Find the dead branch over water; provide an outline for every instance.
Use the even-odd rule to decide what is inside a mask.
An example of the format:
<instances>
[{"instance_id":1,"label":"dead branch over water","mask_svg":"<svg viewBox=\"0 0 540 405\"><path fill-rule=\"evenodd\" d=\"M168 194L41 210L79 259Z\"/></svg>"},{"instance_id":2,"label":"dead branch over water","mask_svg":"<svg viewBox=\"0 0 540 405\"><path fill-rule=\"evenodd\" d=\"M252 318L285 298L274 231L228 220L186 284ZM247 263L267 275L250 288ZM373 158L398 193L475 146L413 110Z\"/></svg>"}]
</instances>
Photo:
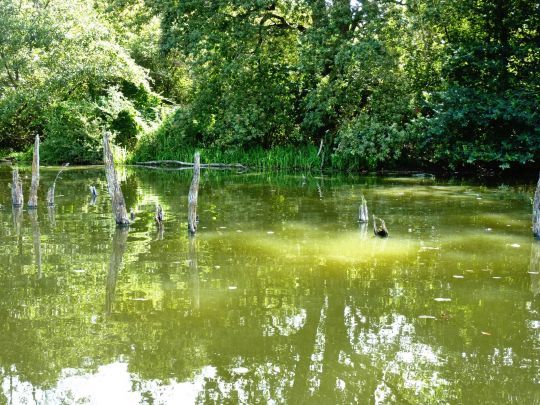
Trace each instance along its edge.
<instances>
[{"instance_id":1,"label":"dead branch over water","mask_svg":"<svg viewBox=\"0 0 540 405\"><path fill-rule=\"evenodd\" d=\"M195 163L172 160L160 160L158 161L136 162L135 165L150 166L162 166L171 165L187 167L194 167ZM222 168L241 169L246 170L249 168L239 163L230 164L222 163L216 163L200 164L199 162L199 167L204 168Z\"/></svg>"},{"instance_id":2,"label":"dead branch over water","mask_svg":"<svg viewBox=\"0 0 540 405\"><path fill-rule=\"evenodd\" d=\"M62 168L57 174L51 186L48 190L47 194L47 198L48 206L54 206L55 202L55 186L58 179L61 174L69 165L69 163L65 163L62 167Z\"/></svg>"}]
</instances>

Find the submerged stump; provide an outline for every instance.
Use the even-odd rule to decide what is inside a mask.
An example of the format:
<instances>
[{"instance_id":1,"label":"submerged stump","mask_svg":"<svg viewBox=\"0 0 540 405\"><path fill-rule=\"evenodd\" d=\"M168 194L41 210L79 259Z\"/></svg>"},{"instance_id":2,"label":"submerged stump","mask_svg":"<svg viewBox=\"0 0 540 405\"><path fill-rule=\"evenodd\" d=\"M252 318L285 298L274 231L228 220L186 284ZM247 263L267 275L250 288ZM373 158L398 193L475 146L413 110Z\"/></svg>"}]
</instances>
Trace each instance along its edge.
<instances>
[{"instance_id":1,"label":"submerged stump","mask_svg":"<svg viewBox=\"0 0 540 405\"><path fill-rule=\"evenodd\" d=\"M160 204L156 204L155 221L158 227L162 227L164 218L163 210Z\"/></svg>"},{"instance_id":2,"label":"submerged stump","mask_svg":"<svg viewBox=\"0 0 540 405\"><path fill-rule=\"evenodd\" d=\"M190 235L195 235L197 228L197 212L198 194L200 175L200 155L197 151L194 156L194 170L193 177L188 196L188 231Z\"/></svg>"},{"instance_id":3,"label":"submerged stump","mask_svg":"<svg viewBox=\"0 0 540 405\"><path fill-rule=\"evenodd\" d=\"M12 199L12 205L15 207L20 207L24 204L23 197L22 183L21 181L18 170L19 169L15 168L12 173L12 183L11 187Z\"/></svg>"},{"instance_id":4,"label":"submerged stump","mask_svg":"<svg viewBox=\"0 0 540 405\"><path fill-rule=\"evenodd\" d=\"M384 220L373 215L373 226L374 234L379 237L384 238L388 237L389 233L385 224Z\"/></svg>"},{"instance_id":5,"label":"submerged stump","mask_svg":"<svg viewBox=\"0 0 540 405\"><path fill-rule=\"evenodd\" d=\"M103 146L104 160L108 189L108 190L112 200L112 204L113 216L117 225L122 226L129 226L130 222L126 208L124 199L115 168L112 154L110 146L109 137L108 133L104 130L103 135Z\"/></svg>"},{"instance_id":6,"label":"submerged stump","mask_svg":"<svg viewBox=\"0 0 540 405\"><path fill-rule=\"evenodd\" d=\"M39 135L36 135L34 149L32 167L32 175L31 186L29 194L28 204L28 208L37 208L38 204L38 198L37 194L39 186L39 179L40 175L39 168L40 163L39 162L39 146L40 144Z\"/></svg>"}]
</instances>

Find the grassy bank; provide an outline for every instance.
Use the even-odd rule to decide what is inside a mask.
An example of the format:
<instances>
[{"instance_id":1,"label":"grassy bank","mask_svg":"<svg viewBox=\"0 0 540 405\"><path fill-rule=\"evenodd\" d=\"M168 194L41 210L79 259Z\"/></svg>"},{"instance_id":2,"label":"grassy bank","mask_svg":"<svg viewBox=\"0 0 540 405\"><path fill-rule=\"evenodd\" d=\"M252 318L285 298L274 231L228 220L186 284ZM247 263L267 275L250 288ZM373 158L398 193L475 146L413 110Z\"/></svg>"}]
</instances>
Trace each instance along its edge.
<instances>
[{"instance_id":1,"label":"grassy bank","mask_svg":"<svg viewBox=\"0 0 540 405\"><path fill-rule=\"evenodd\" d=\"M134 152L128 159L128 163L134 163L155 160L176 160L192 162L195 151L201 152L201 161L204 163L240 163L254 170L261 171L272 171L301 170L306 171L319 170L321 165L321 156L317 156L317 149L313 146L292 147L277 147L267 150L261 148L257 148L245 150L241 149L229 149L225 150L214 148L202 148L188 147L180 149L166 149L154 154L143 153L139 150Z\"/></svg>"}]
</instances>

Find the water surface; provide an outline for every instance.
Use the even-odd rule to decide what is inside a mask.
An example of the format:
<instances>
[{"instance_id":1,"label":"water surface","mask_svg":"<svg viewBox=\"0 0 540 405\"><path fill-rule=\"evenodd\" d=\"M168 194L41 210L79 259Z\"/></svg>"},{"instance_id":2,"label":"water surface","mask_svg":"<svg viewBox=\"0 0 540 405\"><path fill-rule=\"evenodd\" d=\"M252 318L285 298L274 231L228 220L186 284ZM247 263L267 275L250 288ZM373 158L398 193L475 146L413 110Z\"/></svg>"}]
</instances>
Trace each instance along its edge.
<instances>
[{"instance_id":1,"label":"water surface","mask_svg":"<svg viewBox=\"0 0 540 405\"><path fill-rule=\"evenodd\" d=\"M42 169L39 209L32 211L11 209L10 196L11 166L0 167L0 403L287 403L539 403L540 355L539 277L540 247L532 241L530 225L532 186L492 187L419 178L290 176L203 171L199 196L199 232L193 240L187 236L187 196L192 172L128 168L120 170L126 202L137 214L130 230L117 230L111 218L103 168L69 168L56 185L56 208L45 207L45 193L58 168ZM390 238L381 240L356 222L362 193L366 197L370 211L385 219ZM161 204L165 212L164 231L158 231L153 221L155 203ZM30 182L29 168L22 168L26 199ZM96 185L100 196L92 202L88 186Z\"/></svg>"}]
</instances>

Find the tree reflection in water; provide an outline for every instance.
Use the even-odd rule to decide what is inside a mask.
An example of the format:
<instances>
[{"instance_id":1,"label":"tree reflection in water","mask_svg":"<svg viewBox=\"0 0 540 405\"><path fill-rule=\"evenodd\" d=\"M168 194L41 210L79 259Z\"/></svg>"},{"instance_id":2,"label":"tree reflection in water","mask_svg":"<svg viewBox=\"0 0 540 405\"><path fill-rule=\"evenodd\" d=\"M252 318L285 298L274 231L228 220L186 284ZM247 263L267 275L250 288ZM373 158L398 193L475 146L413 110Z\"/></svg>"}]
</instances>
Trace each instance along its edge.
<instances>
[{"instance_id":1,"label":"tree reflection in water","mask_svg":"<svg viewBox=\"0 0 540 405\"><path fill-rule=\"evenodd\" d=\"M396 179L327 179L320 194L315 180L299 187L299 177L219 174L208 172L201 184L200 231L192 240L185 231L185 201L176 190L187 190L191 179L189 171L125 170L124 183L128 205L139 207L137 221L128 229L113 230L108 199L102 198L89 208L87 184L103 184L101 170L73 169L63 183L71 192L65 195L50 226L34 212L24 224L22 211L0 212L0 380L5 402L119 401L169 403L187 402L410 403L510 402L535 403L539 399L534 390L538 361L532 348L538 347L538 245L532 245L530 257L524 247L529 245L527 193L517 188L511 192L460 184L414 184ZM356 207L361 192L392 227L392 237L382 241L358 229ZM167 233L156 236L153 207L157 200L167 212ZM43 278L36 283L36 269L39 275L43 253ZM0 170L0 179L9 183L9 174Z\"/></svg>"}]
</instances>

